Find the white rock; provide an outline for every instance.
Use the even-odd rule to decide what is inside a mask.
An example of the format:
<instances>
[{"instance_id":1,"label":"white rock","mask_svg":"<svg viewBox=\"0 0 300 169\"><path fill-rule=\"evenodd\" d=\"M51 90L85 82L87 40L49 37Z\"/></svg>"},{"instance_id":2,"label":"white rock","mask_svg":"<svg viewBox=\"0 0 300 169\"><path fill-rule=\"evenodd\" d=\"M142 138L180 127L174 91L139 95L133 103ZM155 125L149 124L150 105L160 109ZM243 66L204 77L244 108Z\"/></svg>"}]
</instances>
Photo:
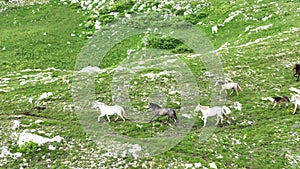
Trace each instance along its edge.
<instances>
[{"instance_id":1,"label":"white rock","mask_svg":"<svg viewBox=\"0 0 300 169\"><path fill-rule=\"evenodd\" d=\"M210 168L217 169L217 167L215 163L213 162L211 163L209 163Z\"/></svg>"},{"instance_id":2,"label":"white rock","mask_svg":"<svg viewBox=\"0 0 300 169\"><path fill-rule=\"evenodd\" d=\"M199 168L203 165L200 163L196 163L194 164L195 168Z\"/></svg>"},{"instance_id":3,"label":"white rock","mask_svg":"<svg viewBox=\"0 0 300 169\"><path fill-rule=\"evenodd\" d=\"M0 156L1 157L7 157L5 156L10 155L10 152L7 146L2 146L2 150Z\"/></svg>"},{"instance_id":4,"label":"white rock","mask_svg":"<svg viewBox=\"0 0 300 169\"><path fill-rule=\"evenodd\" d=\"M59 136L55 136L54 138L46 138L35 134L29 133L27 133L23 131L20 135L19 138L19 140L17 142L18 145L20 146L26 143L31 141L36 143L40 145L41 145L48 142L60 142L64 139L63 138Z\"/></svg>"},{"instance_id":5,"label":"white rock","mask_svg":"<svg viewBox=\"0 0 300 169\"><path fill-rule=\"evenodd\" d=\"M38 99L38 100L42 100L47 98L54 95L53 94L52 92L45 92L47 93L43 93Z\"/></svg>"},{"instance_id":6,"label":"white rock","mask_svg":"<svg viewBox=\"0 0 300 169\"><path fill-rule=\"evenodd\" d=\"M21 122L18 120L14 120L13 123L14 123L12 127L13 130L19 129Z\"/></svg>"}]
</instances>

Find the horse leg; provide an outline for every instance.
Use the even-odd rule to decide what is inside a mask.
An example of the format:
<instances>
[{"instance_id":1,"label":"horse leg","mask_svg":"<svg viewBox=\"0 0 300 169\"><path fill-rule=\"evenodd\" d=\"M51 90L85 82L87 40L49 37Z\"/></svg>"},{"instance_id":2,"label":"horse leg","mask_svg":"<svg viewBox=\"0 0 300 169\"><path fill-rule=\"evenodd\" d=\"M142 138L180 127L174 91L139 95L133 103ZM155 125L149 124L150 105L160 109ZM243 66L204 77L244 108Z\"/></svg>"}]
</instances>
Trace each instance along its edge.
<instances>
[{"instance_id":1,"label":"horse leg","mask_svg":"<svg viewBox=\"0 0 300 169\"><path fill-rule=\"evenodd\" d=\"M221 94L224 89L222 88L219 92L220 96Z\"/></svg>"},{"instance_id":2,"label":"horse leg","mask_svg":"<svg viewBox=\"0 0 300 169\"><path fill-rule=\"evenodd\" d=\"M119 116L122 118L123 122L126 122L125 118L121 115Z\"/></svg>"},{"instance_id":3,"label":"horse leg","mask_svg":"<svg viewBox=\"0 0 300 169\"><path fill-rule=\"evenodd\" d=\"M207 117L204 117L203 119L204 123L203 127L205 127L207 122Z\"/></svg>"},{"instance_id":4,"label":"horse leg","mask_svg":"<svg viewBox=\"0 0 300 169\"><path fill-rule=\"evenodd\" d=\"M216 116L217 118L216 127L219 123L219 119L220 120L218 115Z\"/></svg>"},{"instance_id":5,"label":"horse leg","mask_svg":"<svg viewBox=\"0 0 300 169\"><path fill-rule=\"evenodd\" d=\"M299 77L300 75L298 73L297 81L299 81Z\"/></svg>"},{"instance_id":6,"label":"horse leg","mask_svg":"<svg viewBox=\"0 0 300 169\"><path fill-rule=\"evenodd\" d=\"M228 95L232 95L232 94L234 90L235 89L232 89L230 94Z\"/></svg>"},{"instance_id":7,"label":"horse leg","mask_svg":"<svg viewBox=\"0 0 300 169\"><path fill-rule=\"evenodd\" d=\"M273 109L276 107L277 103L278 102L275 102L272 108Z\"/></svg>"},{"instance_id":8,"label":"horse leg","mask_svg":"<svg viewBox=\"0 0 300 169\"><path fill-rule=\"evenodd\" d=\"M100 122L100 118L106 115L102 114L100 114L98 117L98 122Z\"/></svg>"},{"instance_id":9,"label":"horse leg","mask_svg":"<svg viewBox=\"0 0 300 169\"><path fill-rule=\"evenodd\" d=\"M175 123L177 123L177 121L175 117L173 117L174 124Z\"/></svg>"},{"instance_id":10,"label":"horse leg","mask_svg":"<svg viewBox=\"0 0 300 169\"><path fill-rule=\"evenodd\" d=\"M174 121L174 126L177 127L177 122L175 118L173 119Z\"/></svg>"},{"instance_id":11,"label":"horse leg","mask_svg":"<svg viewBox=\"0 0 300 169\"><path fill-rule=\"evenodd\" d=\"M238 89L239 88L235 88L235 90L237 94L237 96L239 96Z\"/></svg>"},{"instance_id":12,"label":"horse leg","mask_svg":"<svg viewBox=\"0 0 300 169\"><path fill-rule=\"evenodd\" d=\"M224 116L228 121L229 117L227 114L223 113Z\"/></svg>"},{"instance_id":13,"label":"horse leg","mask_svg":"<svg viewBox=\"0 0 300 169\"><path fill-rule=\"evenodd\" d=\"M158 116L158 114L155 114L152 118L149 123L151 123L152 122L154 118Z\"/></svg>"},{"instance_id":14,"label":"horse leg","mask_svg":"<svg viewBox=\"0 0 300 169\"><path fill-rule=\"evenodd\" d=\"M120 116L123 121L124 123L126 121L123 116L118 114L117 119L116 117L115 122Z\"/></svg>"},{"instance_id":15,"label":"horse leg","mask_svg":"<svg viewBox=\"0 0 300 169\"><path fill-rule=\"evenodd\" d=\"M109 116L107 114L106 116L109 122L111 122Z\"/></svg>"},{"instance_id":16,"label":"horse leg","mask_svg":"<svg viewBox=\"0 0 300 169\"><path fill-rule=\"evenodd\" d=\"M223 124L223 118L221 114L220 118L221 120L221 124Z\"/></svg>"},{"instance_id":17,"label":"horse leg","mask_svg":"<svg viewBox=\"0 0 300 169\"><path fill-rule=\"evenodd\" d=\"M227 119L228 124L230 124L230 119L228 115L224 113L223 112L223 116Z\"/></svg>"}]
</instances>

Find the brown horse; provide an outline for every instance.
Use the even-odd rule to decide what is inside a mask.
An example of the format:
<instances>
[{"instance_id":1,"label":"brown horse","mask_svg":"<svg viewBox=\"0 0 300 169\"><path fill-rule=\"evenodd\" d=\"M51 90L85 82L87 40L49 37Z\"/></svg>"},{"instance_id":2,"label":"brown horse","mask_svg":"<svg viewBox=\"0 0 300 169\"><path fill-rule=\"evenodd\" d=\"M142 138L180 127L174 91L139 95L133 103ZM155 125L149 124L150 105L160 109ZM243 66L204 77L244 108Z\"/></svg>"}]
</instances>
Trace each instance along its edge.
<instances>
[{"instance_id":1,"label":"brown horse","mask_svg":"<svg viewBox=\"0 0 300 169\"><path fill-rule=\"evenodd\" d=\"M300 64L295 64L294 68L292 69L295 70L294 77L297 77L297 81L299 81L300 71ZM298 76L299 77L296 76L297 74Z\"/></svg>"},{"instance_id":2,"label":"brown horse","mask_svg":"<svg viewBox=\"0 0 300 169\"><path fill-rule=\"evenodd\" d=\"M273 100L274 104L272 108L273 110L277 104L279 107L280 109L281 107L281 103L285 103L287 109L288 105L289 101L290 102L289 98L286 96L278 97L280 96L275 96L274 98L273 96L274 102Z\"/></svg>"}]
</instances>

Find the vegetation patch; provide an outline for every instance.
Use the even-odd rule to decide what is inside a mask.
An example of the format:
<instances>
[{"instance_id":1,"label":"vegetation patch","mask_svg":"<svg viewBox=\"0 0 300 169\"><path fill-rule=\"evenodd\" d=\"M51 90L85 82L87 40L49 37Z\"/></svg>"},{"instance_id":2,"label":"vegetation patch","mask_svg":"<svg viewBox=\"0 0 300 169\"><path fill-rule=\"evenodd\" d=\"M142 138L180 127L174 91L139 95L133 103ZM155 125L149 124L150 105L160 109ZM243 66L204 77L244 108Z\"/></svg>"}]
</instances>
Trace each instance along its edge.
<instances>
[{"instance_id":1,"label":"vegetation patch","mask_svg":"<svg viewBox=\"0 0 300 169\"><path fill-rule=\"evenodd\" d=\"M294 106L291 102L287 108L270 108L274 105L268 98L285 95L289 97L298 92L290 90L291 86L299 90L299 84L293 76L293 65L299 61L299 1L275 2L270 0L242 2L238 0L230 1L155 1L126 0L110 1L84 1L52 0L48 2L33 1L13 3L17 1L0 1L0 59L0 122L0 167L5 168L182 168L298 168L300 160L299 141L299 110L293 115ZM105 30L105 25L119 18L129 18L137 14L147 14L154 11L164 12L169 16L178 16L184 18L205 34L215 48L215 52L222 62L222 67L217 67L218 70L224 70L225 80L239 83L243 90L238 97L235 93L227 96L225 103L232 111L228 119L224 120L224 124L218 125L209 138L205 138L201 112L192 111L188 114L183 114L182 106L184 102L181 89L182 82L177 79L176 69L167 71L164 66L171 63L167 59L157 67L147 67L132 74L127 93L132 105L128 112L128 120L108 123L104 116L98 124L96 111L84 112L91 115L91 122L100 128L102 124L106 124L117 133L131 138L149 138L157 136L169 130L174 131L178 129L172 123L166 124L166 116L149 124L154 112L145 108L148 103L153 102L177 111L180 125L194 118L194 123L186 126L191 128L177 145L155 156L139 158L137 154L127 152L123 154L107 152L104 144L98 143L84 129L75 111L81 108L74 106L73 85L74 66L81 51L95 32ZM114 85L124 66L141 66L137 57L150 54L152 49L161 49L165 51L164 55L152 56L152 60L162 57L172 57L183 62L193 74L197 86L195 95L199 95L198 104L209 106L219 88L214 87L211 80L215 78L207 69L205 63L180 39L159 34L140 34L128 38L114 45L98 65L101 71L95 75L95 99L110 105L115 105ZM34 139L21 145L17 144L22 134L35 135L39 138L53 139L58 136L64 139L60 142L55 141L39 144ZM146 117L143 122L134 120L137 115ZM111 150L121 145L112 145ZM138 62L128 63L132 59ZM216 26L218 31L213 30Z\"/></svg>"}]
</instances>

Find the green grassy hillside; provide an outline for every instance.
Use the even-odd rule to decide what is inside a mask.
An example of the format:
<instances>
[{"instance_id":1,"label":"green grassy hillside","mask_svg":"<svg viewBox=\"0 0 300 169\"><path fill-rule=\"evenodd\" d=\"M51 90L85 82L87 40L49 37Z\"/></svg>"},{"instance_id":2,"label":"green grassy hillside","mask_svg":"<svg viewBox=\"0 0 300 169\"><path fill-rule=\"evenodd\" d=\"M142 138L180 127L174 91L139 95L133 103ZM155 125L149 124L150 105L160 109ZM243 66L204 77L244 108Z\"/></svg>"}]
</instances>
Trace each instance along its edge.
<instances>
[{"instance_id":1,"label":"green grassy hillside","mask_svg":"<svg viewBox=\"0 0 300 169\"><path fill-rule=\"evenodd\" d=\"M248 2L239 0L227 1L206 0L200 1L141 1L137 0L95 1L55 1L18 4L14 1L0 1L0 78L0 168L252 168L299 168L300 164L299 134L300 130L300 109L292 116L294 105L290 104L287 109L271 108L273 104L268 100L262 100L269 97L295 94L291 87L300 89L299 84L293 76L293 65L299 62L299 49L300 2L296 0L282 1L261 0ZM92 136L87 134L74 106L73 87L74 82L73 75L78 56L85 56L82 52L93 38L93 32L105 31L107 25L112 24L119 18L128 17L137 14L144 15L151 11L161 11L178 16L191 23L209 39L222 63L225 80L239 82L243 90L239 95L226 96L226 104L232 111L229 119L215 129L206 142L202 141L204 132L201 112L190 112L194 117L194 122L186 135L176 146L155 156L136 158L108 153L106 148L92 141ZM141 112L152 113L144 108L157 91L166 105L176 110L181 124L189 120L180 110L182 103L180 84L170 72L166 72L163 67L157 68L153 67L135 74L130 82L128 96L131 100L133 111L125 113L132 119ZM98 66L102 68L95 80L95 98L107 104L114 104L112 84L120 67L128 57L142 51L145 34L138 34L122 41L111 48ZM199 92L199 103L209 106L213 95L210 76L203 62L182 41L156 34L149 34L146 49L155 48L163 49L172 57L178 57L191 71L198 86L195 91ZM150 123L136 122L130 119L126 123L113 122L108 125L120 134L134 138L154 137L168 130L176 131L176 127L166 125L157 121ZM64 139L60 142L49 142L40 145L34 142L28 142L20 146L18 141L23 133L30 133L49 138L59 136ZM212 33L212 27L218 25L217 33ZM106 120L101 119L101 124L107 124ZM97 122L97 115L91 119ZM242 105L239 111L237 105ZM16 120L20 122L18 127ZM42 107L46 109L37 110Z\"/></svg>"}]
</instances>

